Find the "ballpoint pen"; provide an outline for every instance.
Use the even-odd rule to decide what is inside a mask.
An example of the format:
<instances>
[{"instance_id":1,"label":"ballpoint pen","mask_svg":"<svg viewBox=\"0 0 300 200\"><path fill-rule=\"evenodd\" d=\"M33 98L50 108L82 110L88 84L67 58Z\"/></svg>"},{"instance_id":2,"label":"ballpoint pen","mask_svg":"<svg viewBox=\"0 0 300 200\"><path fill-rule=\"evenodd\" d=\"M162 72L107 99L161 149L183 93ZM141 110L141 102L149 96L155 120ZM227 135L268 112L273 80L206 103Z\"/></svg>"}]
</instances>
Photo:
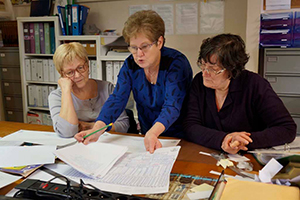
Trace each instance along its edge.
<instances>
[{"instance_id":1,"label":"ballpoint pen","mask_svg":"<svg viewBox=\"0 0 300 200\"><path fill-rule=\"evenodd\" d=\"M89 134L84 136L83 139L84 139L102 130L108 127L113 125L113 123L111 123L107 125Z\"/></svg>"}]
</instances>

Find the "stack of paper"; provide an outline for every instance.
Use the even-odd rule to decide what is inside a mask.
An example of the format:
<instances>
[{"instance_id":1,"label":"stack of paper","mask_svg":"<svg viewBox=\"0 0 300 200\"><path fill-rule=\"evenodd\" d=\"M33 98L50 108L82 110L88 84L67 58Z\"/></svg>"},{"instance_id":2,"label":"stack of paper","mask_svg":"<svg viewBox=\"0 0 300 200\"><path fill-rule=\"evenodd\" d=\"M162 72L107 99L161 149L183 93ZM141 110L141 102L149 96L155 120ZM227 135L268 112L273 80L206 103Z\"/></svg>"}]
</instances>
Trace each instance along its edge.
<instances>
[{"instance_id":1,"label":"stack of paper","mask_svg":"<svg viewBox=\"0 0 300 200\"><path fill-rule=\"evenodd\" d=\"M55 132L33 131L23 130L19 130L19 131L13 133L2 138L1 141L18 141L31 143L36 144L49 145L64 146L74 142L76 142L77 141L73 138L62 138L58 136Z\"/></svg>"},{"instance_id":2,"label":"stack of paper","mask_svg":"<svg viewBox=\"0 0 300 200\"><path fill-rule=\"evenodd\" d=\"M133 194L152 194L169 192L170 174L174 163L181 147L177 146L175 147L161 148L156 150L152 155L148 152L136 153L127 153L121 158L117 162L106 175L100 178L90 178L66 165L57 165L45 166L48 168L73 180L79 182L80 179L83 179L85 183L88 183L102 190L118 193Z\"/></svg>"},{"instance_id":3,"label":"stack of paper","mask_svg":"<svg viewBox=\"0 0 300 200\"><path fill-rule=\"evenodd\" d=\"M92 143L88 145L85 145L81 143L77 143L77 144L61 149L55 151L54 154L63 161L71 166L75 169L84 174L88 176L100 178L104 176L111 168L115 164L119 158L125 154L128 149L127 147L103 143Z\"/></svg>"}]
</instances>

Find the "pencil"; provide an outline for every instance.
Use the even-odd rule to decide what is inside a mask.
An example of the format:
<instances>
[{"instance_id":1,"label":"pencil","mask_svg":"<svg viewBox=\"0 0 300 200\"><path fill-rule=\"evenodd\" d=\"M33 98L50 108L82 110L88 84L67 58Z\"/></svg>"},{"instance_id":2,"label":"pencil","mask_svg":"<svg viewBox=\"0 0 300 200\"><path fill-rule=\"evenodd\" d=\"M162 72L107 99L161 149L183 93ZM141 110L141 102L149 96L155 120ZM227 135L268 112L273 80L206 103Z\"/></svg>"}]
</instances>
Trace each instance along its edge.
<instances>
[{"instance_id":1,"label":"pencil","mask_svg":"<svg viewBox=\"0 0 300 200\"><path fill-rule=\"evenodd\" d=\"M108 127L113 125L113 123L111 123L107 125L89 134L84 136L83 138L85 139L86 138L104 129Z\"/></svg>"}]
</instances>

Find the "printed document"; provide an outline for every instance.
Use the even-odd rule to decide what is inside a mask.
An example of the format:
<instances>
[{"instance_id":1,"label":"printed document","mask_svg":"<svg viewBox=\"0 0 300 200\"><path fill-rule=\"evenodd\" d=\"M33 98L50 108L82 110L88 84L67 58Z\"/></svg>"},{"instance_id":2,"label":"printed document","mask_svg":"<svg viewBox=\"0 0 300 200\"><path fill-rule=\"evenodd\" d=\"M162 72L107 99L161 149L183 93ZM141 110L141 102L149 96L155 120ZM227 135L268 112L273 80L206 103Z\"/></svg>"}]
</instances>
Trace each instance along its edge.
<instances>
[{"instance_id":1,"label":"printed document","mask_svg":"<svg viewBox=\"0 0 300 200\"><path fill-rule=\"evenodd\" d=\"M74 145L63 148L55 151L54 154L63 161L71 166L75 169L90 177L97 177L99 178L104 176L111 168L115 164L119 158L125 154L128 148L124 146L120 146L111 144L101 143L95 142L97 143L90 143L89 145L85 145L82 143L77 143Z\"/></svg>"},{"instance_id":2,"label":"printed document","mask_svg":"<svg viewBox=\"0 0 300 200\"><path fill-rule=\"evenodd\" d=\"M99 137L98 142L100 142L118 145L124 146L128 146L128 151L126 152L146 152L144 144L144 137L138 137L134 136L122 135L112 134L105 132ZM162 147L172 147L177 145L180 141L180 139L159 139L162 145Z\"/></svg>"},{"instance_id":3,"label":"printed document","mask_svg":"<svg viewBox=\"0 0 300 200\"><path fill-rule=\"evenodd\" d=\"M87 183L89 183L98 188L105 191L128 194L151 194L168 192L169 186L169 180L171 171L180 149L180 145L175 147L161 148L156 150L152 155L148 152L136 153L127 153L117 161L117 162L106 175L101 178L95 179L88 177L81 173L66 165L47 165L46 167L73 180L77 182L82 179Z\"/></svg>"},{"instance_id":4,"label":"printed document","mask_svg":"<svg viewBox=\"0 0 300 200\"><path fill-rule=\"evenodd\" d=\"M1 141L18 141L32 143L34 144L51 145L61 146L69 144L76 141L74 138L62 138L58 136L55 132L33 131L23 130L19 130L19 131L13 133L2 138Z\"/></svg>"}]
</instances>

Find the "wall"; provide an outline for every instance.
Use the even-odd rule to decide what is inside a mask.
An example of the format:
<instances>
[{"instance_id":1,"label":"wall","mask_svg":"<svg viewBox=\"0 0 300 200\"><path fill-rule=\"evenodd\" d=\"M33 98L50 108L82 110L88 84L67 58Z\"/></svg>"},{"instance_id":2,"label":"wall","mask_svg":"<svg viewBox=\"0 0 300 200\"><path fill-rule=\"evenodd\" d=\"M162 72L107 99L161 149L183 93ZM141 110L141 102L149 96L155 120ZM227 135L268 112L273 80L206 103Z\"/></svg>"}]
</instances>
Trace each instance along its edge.
<instances>
[{"instance_id":1,"label":"wall","mask_svg":"<svg viewBox=\"0 0 300 200\"><path fill-rule=\"evenodd\" d=\"M124 22L125 22L129 15L129 5L135 5L146 4L150 5L155 4L174 4L174 9L176 3L181 3L196 2L200 4L201 0L170 0L166 1L160 0L128 0L124 1L98 2L87 3L83 3L91 8L88 18L87 23L91 24L95 24L100 30L111 29L116 29L117 33L121 34ZM247 0L225 0L225 32L229 33L239 34L245 41L246 39L247 7ZM199 34L197 35L166 35L166 46L171 47L177 49L186 55L190 62L192 66L195 75L199 70L196 64L197 59L199 50L202 40L212 35L208 35ZM16 16L29 16L30 8L29 6L14 6L14 9ZM198 14L200 12L198 6Z\"/></svg>"}]
</instances>

